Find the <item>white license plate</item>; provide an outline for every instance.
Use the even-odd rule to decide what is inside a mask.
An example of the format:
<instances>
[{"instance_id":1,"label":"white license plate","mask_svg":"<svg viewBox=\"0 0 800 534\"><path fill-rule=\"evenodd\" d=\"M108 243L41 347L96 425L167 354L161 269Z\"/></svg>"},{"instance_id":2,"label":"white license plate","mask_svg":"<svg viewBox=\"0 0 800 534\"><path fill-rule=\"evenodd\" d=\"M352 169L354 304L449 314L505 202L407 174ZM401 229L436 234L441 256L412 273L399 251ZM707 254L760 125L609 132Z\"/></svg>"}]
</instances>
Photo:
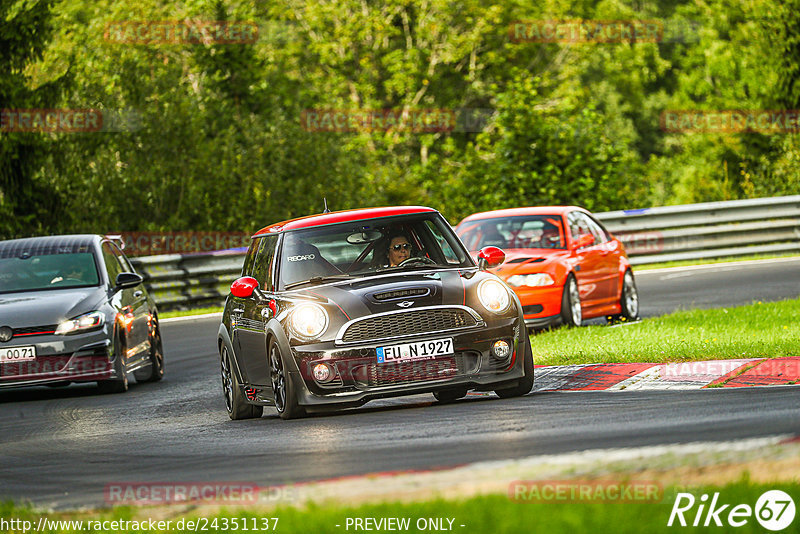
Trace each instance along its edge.
<instances>
[{"instance_id":1,"label":"white license plate","mask_svg":"<svg viewBox=\"0 0 800 534\"><path fill-rule=\"evenodd\" d=\"M414 360L426 359L453 354L453 342L452 338L434 340L404 344L392 345L376 348L378 364Z\"/></svg>"},{"instance_id":2,"label":"white license plate","mask_svg":"<svg viewBox=\"0 0 800 534\"><path fill-rule=\"evenodd\" d=\"M0 363L12 363L24 361L32 361L36 359L36 351L35 346L16 346L18 347L0 348Z\"/></svg>"}]
</instances>

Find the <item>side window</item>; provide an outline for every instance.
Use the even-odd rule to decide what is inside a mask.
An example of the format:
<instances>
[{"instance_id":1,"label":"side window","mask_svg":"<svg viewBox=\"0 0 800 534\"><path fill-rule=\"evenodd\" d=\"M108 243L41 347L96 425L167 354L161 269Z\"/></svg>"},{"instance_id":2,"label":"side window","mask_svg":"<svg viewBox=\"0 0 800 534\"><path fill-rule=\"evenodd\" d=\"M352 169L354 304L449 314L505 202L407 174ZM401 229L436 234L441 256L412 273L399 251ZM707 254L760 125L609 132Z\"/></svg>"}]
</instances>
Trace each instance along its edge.
<instances>
[{"instance_id":1,"label":"side window","mask_svg":"<svg viewBox=\"0 0 800 534\"><path fill-rule=\"evenodd\" d=\"M573 240L577 240L582 233L587 233L586 230L582 227L580 219L580 212L573 212L568 213L568 222L570 229L570 233Z\"/></svg>"},{"instance_id":2,"label":"side window","mask_svg":"<svg viewBox=\"0 0 800 534\"><path fill-rule=\"evenodd\" d=\"M121 268L124 272L128 272L135 273L135 270L119 247L115 243L111 242L110 245L111 250L121 266Z\"/></svg>"},{"instance_id":3,"label":"side window","mask_svg":"<svg viewBox=\"0 0 800 534\"><path fill-rule=\"evenodd\" d=\"M602 243L606 242L610 240L608 233L599 222L594 219L593 217L585 215L589 225L590 230L595 237L597 243Z\"/></svg>"},{"instance_id":4,"label":"side window","mask_svg":"<svg viewBox=\"0 0 800 534\"><path fill-rule=\"evenodd\" d=\"M585 228L584 233L589 233L593 235L595 239L595 244L600 244L606 242L608 239L606 234L601 227L588 216L584 213L580 213L581 226Z\"/></svg>"},{"instance_id":5,"label":"side window","mask_svg":"<svg viewBox=\"0 0 800 534\"><path fill-rule=\"evenodd\" d=\"M102 253L110 284L113 286L117 276L122 271L122 267L119 262L109 242L104 242L102 245Z\"/></svg>"},{"instance_id":6,"label":"side window","mask_svg":"<svg viewBox=\"0 0 800 534\"><path fill-rule=\"evenodd\" d=\"M273 282L272 277L274 261L278 236L276 235L261 237L253 268L253 276L258 280L260 288L265 291L273 291Z\"/></svg>"},{"instance_id":7,"label":"side window","mask_svg":"<svg viewBox=\"0 0 800 534\"><path fill-rule=\"evenodd\" d=\"M243 266L241 276L251 276L253 271L256 253L261 242L264 238L256 238L251 241L250 245L246 254Z\"/></svg>"}]
</instances>

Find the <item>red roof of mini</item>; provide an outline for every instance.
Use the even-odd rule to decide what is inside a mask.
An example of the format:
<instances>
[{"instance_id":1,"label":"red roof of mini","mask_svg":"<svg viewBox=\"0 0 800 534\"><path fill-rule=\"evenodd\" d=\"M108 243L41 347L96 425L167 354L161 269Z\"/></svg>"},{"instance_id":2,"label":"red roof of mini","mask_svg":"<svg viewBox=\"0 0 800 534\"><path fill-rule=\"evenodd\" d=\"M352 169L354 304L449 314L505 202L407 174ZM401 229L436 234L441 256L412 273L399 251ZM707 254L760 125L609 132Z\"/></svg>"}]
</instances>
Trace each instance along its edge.
<instances>
[{"instance_id":1,"label":"red roof of mini","mask_svg":"<svg viewBox=\"0 0 800 534\"><path fill-rule=\"evenodd\" d=\"M365 220L411 214L424 213L436 213L436 209L420 206L397 206L393 207L381 207L346 210L307 216L276 223L263 228L254 234L253 237L258 237L272 233L327 225L348 222Z\"/></svg>"},{"instance_id":2,"label":"red roof of mini","mask_svg":"<svg viewBox=\"0 0 800 534\"><path fill-rule=\"evenodd\" d=\"M533 215L562 215L570 211L575 210L585 211L585 209L577 206L539 206L535 207L524 207L504 209L477 213L471 215L463 219L459 224L469 221L497 218Z\"/></svg>"}]
</instances>

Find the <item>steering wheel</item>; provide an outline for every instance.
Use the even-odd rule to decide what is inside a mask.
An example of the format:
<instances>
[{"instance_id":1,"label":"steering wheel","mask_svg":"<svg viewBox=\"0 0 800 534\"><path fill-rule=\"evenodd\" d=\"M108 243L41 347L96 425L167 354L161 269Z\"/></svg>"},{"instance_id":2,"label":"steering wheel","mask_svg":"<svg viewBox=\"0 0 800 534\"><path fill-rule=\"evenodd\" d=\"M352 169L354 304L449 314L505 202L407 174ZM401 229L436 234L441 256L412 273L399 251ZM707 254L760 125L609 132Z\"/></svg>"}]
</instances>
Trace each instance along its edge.
<instances>
[{"instance_id":1,"label":"steering wheel","mask_svg":"<svg viewBox=\"0 0 800 534\"><path fill-rule=\"evenodd\" d=\"M437 265L437 262L426 256L420 257L410 257L404 260L396 266L401 267L415 263L420 262L426 264Z\"/></svg>"}]
</instances>

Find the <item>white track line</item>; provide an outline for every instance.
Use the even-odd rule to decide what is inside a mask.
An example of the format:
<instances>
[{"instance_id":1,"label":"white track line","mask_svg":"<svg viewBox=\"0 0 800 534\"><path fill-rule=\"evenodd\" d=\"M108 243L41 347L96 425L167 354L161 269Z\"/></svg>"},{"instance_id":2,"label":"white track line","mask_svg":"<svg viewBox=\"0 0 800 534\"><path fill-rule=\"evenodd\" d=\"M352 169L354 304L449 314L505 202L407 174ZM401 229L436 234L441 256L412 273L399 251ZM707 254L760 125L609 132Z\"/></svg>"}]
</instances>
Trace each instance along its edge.
<instances>
[{"instance_id":1,"label":"white track line","mask_svg":"<svg viewBox=\"0 0 800 534\"><path fill-rule=\"evenodd\" d=\"M166 323L187 321L198 320L216 317L221 319L222 315L222 312L215 312L211 313L196 315L186 316L167 318L163 319L159 319L159 323L163 324Z\"/></svg>"},{"instance_id":2,"label":"white track line","mask_svg":"<svg viewBox=\"0 0 800 534\"><path fill-rule=\"evenodd\" d=\"M698 270L718 268L732 266L732 267L775 263L796 262L800 261L800 255L786 258L777 258L757 260L747 260L731 262L719 262L707 264L692 265L652 269L648 269L637 271L635 265L632 267L636 276L641 276L647 274L656 274L668 272L675 272L691 270Z\"/></svg>"}]
</instances>

